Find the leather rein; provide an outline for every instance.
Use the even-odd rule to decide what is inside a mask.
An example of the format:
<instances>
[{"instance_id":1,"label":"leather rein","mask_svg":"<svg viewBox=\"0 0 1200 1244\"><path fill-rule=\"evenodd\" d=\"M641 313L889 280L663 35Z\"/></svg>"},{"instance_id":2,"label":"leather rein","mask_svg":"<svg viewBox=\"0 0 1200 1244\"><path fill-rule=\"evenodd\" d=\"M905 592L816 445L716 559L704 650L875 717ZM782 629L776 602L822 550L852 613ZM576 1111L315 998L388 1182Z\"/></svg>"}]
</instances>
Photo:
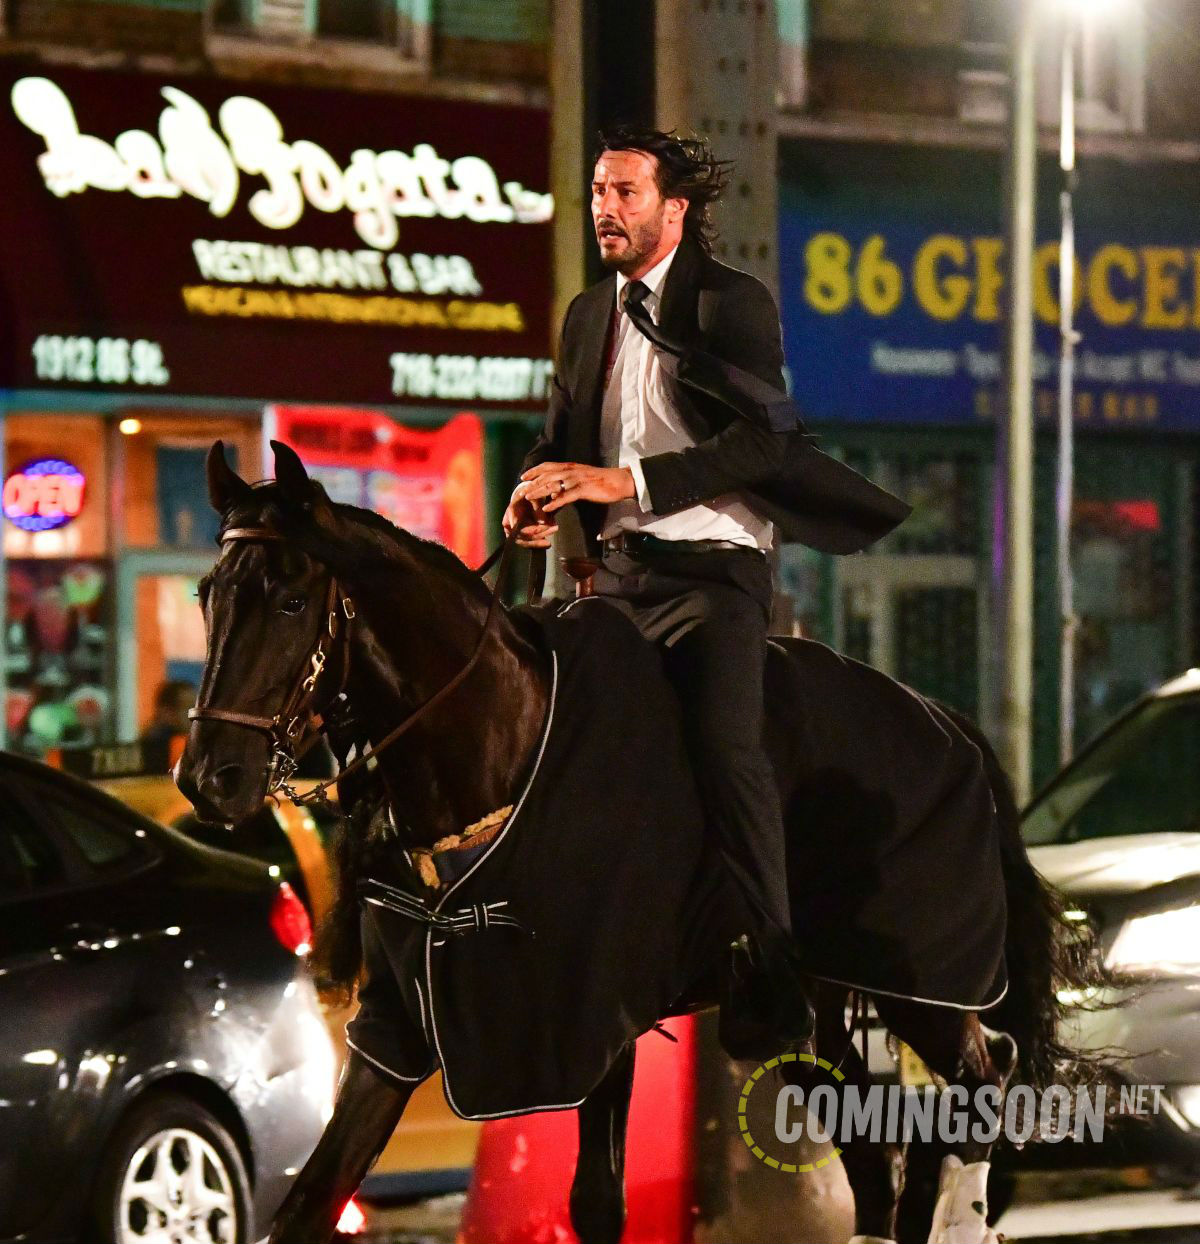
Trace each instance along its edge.
<instances>
[{"instance_id":1,"label":"leather rein","mask_svg":"<svg viewBox=\"0 0 1200 1244\"><path fill-rule=\"evenodd\" d=\"M314 648L300 670L279 712L271 717L200 704L188 710L189 720L215 720L266 733L273 747L268 798L281 793L300 806L328 802L325 792L329 787L371 761L426 716L466 679L481 658L497 617L515 538L514 532L487 559L476 571L482 576L500 562L483 627L472 654L460 670L377 743L340 769L336 776L322 781L307 792L298 792L291 783L300 759L325 732L326 724L315 703L319 681L340 639L342 672L337 692L326 701L330 704L344 693L350 670L350 626L357 616L353 602L331 574L325 601L325 619ZM232 527L218 537L222 546L234 542L286 542L286 535L266 527ZM540 566L531 570L531 592L540 579Z\"/></svg>"}]
</instances>

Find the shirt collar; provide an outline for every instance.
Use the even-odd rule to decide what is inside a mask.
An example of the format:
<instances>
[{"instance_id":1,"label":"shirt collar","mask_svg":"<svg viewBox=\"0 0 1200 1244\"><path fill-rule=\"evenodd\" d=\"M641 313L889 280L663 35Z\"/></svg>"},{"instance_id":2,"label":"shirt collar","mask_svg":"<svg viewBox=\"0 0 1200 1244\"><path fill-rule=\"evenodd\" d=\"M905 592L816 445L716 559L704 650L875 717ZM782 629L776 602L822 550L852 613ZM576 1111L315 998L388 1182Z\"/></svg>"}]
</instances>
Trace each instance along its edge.
<instances>
[{"instance_id":1,"label":"shirt collar","mask_svg":"<svg viewBox=\"0 0 1200 1244\"><path fill-rule=\"evenodd\" d=\"M651 298L657 299L660 295L662 286L678 249L678 244L672 250L640 279L649 289ZM618 306L622 306L623 292L630 279L621 273L617 273L617 292Z\"/></svg>"}]
</instances>

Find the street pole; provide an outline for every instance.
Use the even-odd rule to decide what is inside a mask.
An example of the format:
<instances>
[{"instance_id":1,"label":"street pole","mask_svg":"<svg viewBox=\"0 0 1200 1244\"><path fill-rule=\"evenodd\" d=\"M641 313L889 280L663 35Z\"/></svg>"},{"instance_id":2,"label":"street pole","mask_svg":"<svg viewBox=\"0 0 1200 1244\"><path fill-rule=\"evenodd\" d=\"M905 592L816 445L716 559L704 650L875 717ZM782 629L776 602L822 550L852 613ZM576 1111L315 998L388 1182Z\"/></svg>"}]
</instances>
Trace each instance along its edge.
<instances>
[{"instance_id":1,"label":"street pole","mask_svg":"<svg viewBox=\"0 0 1200 1244\"><path fill-rule=\"evenodd\" d=\"M1071 540L1074 481L1073 397L1076 347L1081 338L1074 326L1075 272L1074 194L1075 178L1074 22L1067 20L1063 42L1060 138L1060 167L1064 176L1060 195L1061 225L1059 298L1061 346L1059 380L1056 513L1057 576L1059 600L1060 695L1059 704L1059 760L1064 766L1072 757L1075 731L1075 640L1077 620L1075 616Z\"/></svg>"},{"instance_id":2,"label":"street pole","mask_svg":"<svg viewBox=\"0 0 1200 1244\"><path fill-rule=\"evenodd\" d=\"M587 88L589 79L585 59L586 0L558 0L551 7L550 97L551 104L550 185L554 200L552 318L551 340L546 343L547 353L553 358L568 303L587 285L586 227L591 224L585 190L591 180L585 164L587 145L594 137L587 133ZM547 556L545 592L548 597L573 595L573 587L561 568L562 556L578 556L582 551L582 536L575 522L572 506L561 514L560 529Z\"/></svg>"},{"instance_id":3,"label":"street pole","mask_svg":"<svg viewBox=\"0 0 1200 1244\"><path fill-rule=\"evenodd\" d=\"M997 459L994 502L996 546L993 561L993 596L1000 604L1002 635L999 650L999 753L1022 804L1031 794L1033 624L1033 267L1036 212L1036 171L1037 137L1035 63L1037 17L1035 0L1016 0L1011 57L1010 138L1006 166L1009 293L1005 339L1005 403L997 428Z\"/></svg>"}]
</instances>

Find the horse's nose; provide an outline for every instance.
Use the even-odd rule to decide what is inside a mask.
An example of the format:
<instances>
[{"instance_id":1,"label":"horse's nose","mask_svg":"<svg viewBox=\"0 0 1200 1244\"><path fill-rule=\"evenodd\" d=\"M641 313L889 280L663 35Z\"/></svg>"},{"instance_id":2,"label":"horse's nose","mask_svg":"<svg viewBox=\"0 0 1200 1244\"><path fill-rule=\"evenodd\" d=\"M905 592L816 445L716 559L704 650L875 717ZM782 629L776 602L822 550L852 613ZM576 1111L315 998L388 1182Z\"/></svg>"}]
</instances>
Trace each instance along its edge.
<instances>
[{"instance_id":1,"label":"horse's nose","mask_svg":"<svg viewBox=\"0 0 1200 1244\"><path fill-rule=\"evenodd\" d=\"M200 794L217 803L234 798L243 784L245 771L240 763L228 763L220 766L200 782Z\"/></svg>"}]
</instances>

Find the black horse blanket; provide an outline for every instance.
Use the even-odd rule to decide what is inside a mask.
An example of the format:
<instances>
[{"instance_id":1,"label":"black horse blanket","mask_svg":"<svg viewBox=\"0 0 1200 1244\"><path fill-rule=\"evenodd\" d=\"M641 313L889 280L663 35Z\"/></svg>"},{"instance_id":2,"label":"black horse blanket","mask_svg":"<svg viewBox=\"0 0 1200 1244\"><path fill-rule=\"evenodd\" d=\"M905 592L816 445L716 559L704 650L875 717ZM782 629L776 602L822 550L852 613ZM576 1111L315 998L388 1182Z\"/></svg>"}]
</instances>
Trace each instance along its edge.
<instances>
[{"instance_id":1,"label":"black horse blanket","mask_svg":"<svg viewBox=\"0 0 1200 1244\"><path fill-rule=\"evenodd\" d=\"M478 1119L577 1105L592 1090L624 1043L652 1027L685 992L722 960L739 926L736 897L708 837L683 748L677 703L663 675L658 654L616 609L595 597L541 617L554 661L554 686L541 744L528 780L505 826L428 905L403 880L404 870L375 870L361 887L366 977L349 1043L389 1076L417 1081L441 1065L448 1104L463 1117ZM993 803L978 750L933 704L877 672L810 641L773 641L768 670L769 737L783 792L795 929L807 964L814 976L954 1007L978 1009L1002 995L1005 907Z\"/></svg>"}]
</instances>

